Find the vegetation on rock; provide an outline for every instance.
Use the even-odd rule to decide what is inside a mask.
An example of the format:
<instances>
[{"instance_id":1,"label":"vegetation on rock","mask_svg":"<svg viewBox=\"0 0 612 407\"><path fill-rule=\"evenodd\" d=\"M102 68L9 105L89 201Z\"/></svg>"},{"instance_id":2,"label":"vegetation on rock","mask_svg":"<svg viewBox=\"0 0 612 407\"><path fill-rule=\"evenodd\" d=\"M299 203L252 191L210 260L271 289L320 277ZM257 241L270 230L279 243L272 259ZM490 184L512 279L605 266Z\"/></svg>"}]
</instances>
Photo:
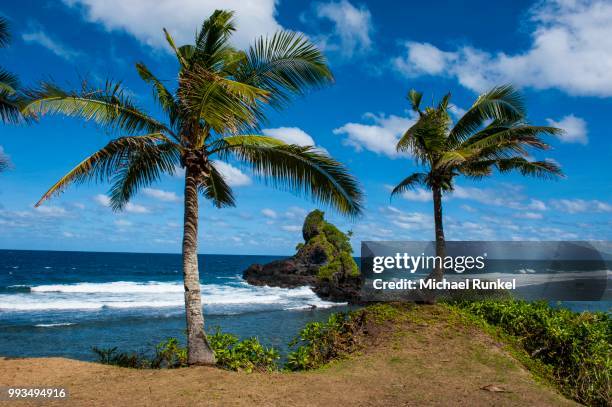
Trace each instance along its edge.
<instances>
[{"instance_id":1,"label":"vegetation on rock","mask_svg":"<svg viewBox=\"0 0 612 407\"><path fill-rule=\"evenodd\" d=\"M359 276L359 269L352 256L353 251L351 246L349 237L332 224L324 220L324 212L318 210L314 210L307 215L304 223L302 232L305 243L297 246L298 251L296 258L309 258L321 265L316 276L321 280L330 280L338 273L338 277L342 276L355 277Z\"/></svg>"}]
</instances>

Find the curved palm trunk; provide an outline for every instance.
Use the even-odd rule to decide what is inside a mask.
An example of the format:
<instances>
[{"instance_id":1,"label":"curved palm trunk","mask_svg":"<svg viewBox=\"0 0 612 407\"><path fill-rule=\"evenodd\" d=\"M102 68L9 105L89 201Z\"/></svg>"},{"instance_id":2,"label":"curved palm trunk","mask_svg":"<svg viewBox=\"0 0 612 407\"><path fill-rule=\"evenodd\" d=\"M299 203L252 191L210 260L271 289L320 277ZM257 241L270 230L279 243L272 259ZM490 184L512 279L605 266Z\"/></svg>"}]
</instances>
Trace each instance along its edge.
<instances>
[{"instance_id":1,"label":"curved palm trunk","mask_svg":"<svg viewBox=\"0 0 612 407\"><path fill-rule=\"evenodd\" d=\"M184 217L184 233L182 249L183 261L183 274L184 284L188 350L188 365L213 365L215 361L214 353L208 342L204 329L204 322L201 297L197 253L198 223L198 192L197 183L192 171L187 166L185 177L185 183L184 204L185 208Z\"/></svg>"},{"instance_id":2,"label":"curved palm trunk","mask_svg":"<svg viewBox=\"0 0 612 407\"><path fill-rule=\"evenodd\" d=\"M436 256L442 258L446 256L445 240L443 226L442 201L442 192L440 187L437 186L433 188L433 197L434 215L435 229L436 251ZM431 278L441 279L444 274L444 269L440 264L440 267L436 267L430 277Z\"/></svg>"}]
</instances>

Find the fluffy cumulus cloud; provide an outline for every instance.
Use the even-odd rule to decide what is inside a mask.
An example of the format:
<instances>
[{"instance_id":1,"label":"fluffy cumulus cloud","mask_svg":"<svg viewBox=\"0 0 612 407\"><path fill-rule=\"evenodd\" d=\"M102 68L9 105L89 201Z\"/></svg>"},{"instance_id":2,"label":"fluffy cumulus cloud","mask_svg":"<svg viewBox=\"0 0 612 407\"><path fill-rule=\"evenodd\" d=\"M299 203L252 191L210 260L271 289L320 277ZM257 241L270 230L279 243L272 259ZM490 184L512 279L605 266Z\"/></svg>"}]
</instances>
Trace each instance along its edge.
<instances>
[{"instance_id":1,"label":"fluffy cumulus cloud","mask_svg":"<svg viewBox=\"0 0 612 407\"><path fill-rule=\"evenodd\" d=\"M577 143L585 145L588 143L587 128L586 121L583 119L570 114L557 121L551 119L547 119L549 125L555 127L562 128L565 132L557 136L563 143Z\"/></svg>"},{"instance_id":2,"label":"fluffy cumulus cloud","mask_svg":"<svg viewBox=\"0 0 612 407\"><path fill-rule=\"evenodd\" d=\"M252 182L250 177L239 169L229 164L222 161L215 160L214 165L224 178L228 185L235 187L246 186L251 184Z\"/></svg>"},{"instance_id":3,"label":"fluffy cumulus cloud","mask_svg":"<svg viewBox=\"0 0 612 407\"><path fill-rule=\"evenodd\" d=\"M168 202L176 202L180 200L176 193L173 192L150 188L143 189L143 194L147 196L161 201Z\"/></svg>"},{"instance_id":4,"label":"fluffy cumulus cloud","mask_svg":"<svg viewBox=\"0 0 612 407\"><path fill-rule=\"evenodd\" d=\"M333 29L331 33L322 35L318 39L326 50L338 51L342 55L346 57L351 57L355 55L365 53L371 49L372 45L371 37L373 30L372 20L370 11L364 5L357 7L346 0L342 0L337 2L319 3L315 6L315 10L316 16L320 19L327 20L332 23Z\"/></svg>"},{"instance_id":5,"label":"fluffy cumulus cloud","mask_svg":"<svg viewBox=\"0 0 612 407\"><path fill-rule=\"evenodd\" d=\"M340 127L333 130L333 134L345 136L343 143L348 146L352 147L357 151L367 150L393 158L397 158L400 154L396 150L396 145L398 141L403 134L416 120L414 116L404 117L393 115L386 116L382 114L378 115L371 113L365 113L364 118L373 122L369 124L350 122Z\"/></svg>"},{"instance_id":6,"label":"fluffy cumulus cloud","mask_svg":"<svg viewBox=\"0 0 612 407\"><path fill-rule=\"evenodd\" d=\"M538 3L530 10L528 23L531 30L531 43L528 49L517 53L507 53L502 50L493 53L469 46L464 46L451 50L443 50L432 44L406 41L404 53L393 60L394 67L407 76L428 75L441 75L455 78L465 87L480 92L496 84L508 82L537 89L558 88L572 95L585 95L605 97L612 96L612 3L606 0L547 0Z\"/></svg>"},{"instance_id":7,"label":"fluffy cumulus cloud","mask_svg":"<svg viewBox=\"0 0 612 407\"><path fill-rule=\"evenodd\" d=\"M143 43L156 48L167 47L161 27L167 28L179 45L193 41L196 29L200 28L203 21L208 16L216 9L221 8L236 11L236 23L238 28L233 37L236 44L241 47L246 47L255 38L261 35L271 34L281 28L275 17L277 1L273 0L225 0L221 3L215 0L158 0L154 1L142 0L106 0L102 1L94 0L63 0L68 6L81 8L83 14L88 21L100 23L108 30L124 31L132 35Z\"/></svg>"},{"instance_id":8,"label":"fluffy cumulus cloud","mask_svg":"<svg viewBox=\"0 0 612 407\"><path fill-rule=\"evenodd\" d=\"M295 127L280 127L278 128L273 128L263 129L262 131L264 135L276 138L288 144L293 144L301 146L311 146L315 145L313 138L307 133L299 128Z\"/></svg>"}]
</instances>

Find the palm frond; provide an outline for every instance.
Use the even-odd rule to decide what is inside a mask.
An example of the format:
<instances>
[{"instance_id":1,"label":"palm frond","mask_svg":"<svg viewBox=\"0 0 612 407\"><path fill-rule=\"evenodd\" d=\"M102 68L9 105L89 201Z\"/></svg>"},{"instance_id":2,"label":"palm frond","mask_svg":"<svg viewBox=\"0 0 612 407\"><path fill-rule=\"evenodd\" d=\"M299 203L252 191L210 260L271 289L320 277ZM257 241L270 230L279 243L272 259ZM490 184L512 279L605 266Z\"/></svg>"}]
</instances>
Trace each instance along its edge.
<instances>
[{"instance_id":1,"label":"palm frond","mask_svg":"<svg viewBox=\"0 0 612 407\"><path fill-rule=\"evenodd\" d=\"M225 147L220 153L231 153L237 158L249 164L255 174L271 185L280 189L288 190L311 197L315 200L332 206L341 213L353 216L359 215L362 210L362 195L357 182L343 165L311 147L303 147L292 145L286 145L278 140L267 137L255 136L224 137Z\"/></svg>"},{"instance_id":2,"label":"palm frond","mask_svg":"<svg viewBox=\"0 0 612 407\"><path fill-rule=\"evenodd\" d=\"M412 89L408 92L407 99L410 101L412 110L418 113L421 113L420 109L420 105L422 98L423 94L422 93L415 90L416 89Z\"/></svg>"},{"instance_id":3,"label":"palm frond","mask_svg":"<svg viewBox=\"0 0 612 407\"><path fill-rule=\"evenodd\" d=\"M157 150L159 144L170 144L169 140L161 134L157 133L143 136L132 136L122 137L111 141L104 147L82 161L51 187L34 206L39 206L46 200L52 196L61 193L65 188L74 183L78 184L89 181L102 182L112 179L121 168L125 167L126 161L134 151L148 151ZM178 162L178 154L176 158Z\"/></svg>"},{"instance_id":4,"label":"palm frond","mask_svg":"<svg viewBox=\"0 0 612 407\"><path fill-rule=\"evenodd\" d=\"M163 124L145 113L136 107L122 89L119 83L107 82L105 87L101 89L90 89L86 87L80 92L72 91L66 91L51 83L43 83L39 89L27 92L28 100L23 112L36 115L41 114L61 114L72 117L78 117L88 121L93 121L110 129L119 130L128 134L133 134L143 131L149 133L163 132L169 134L174 134L171 130Z\"/></svg>"},{"instance_id":5,"label":"palm frond","mask_svg":"<svg viewBox=\"0 0 612 407\"><path fill-rule=\"evenodd\" d=\"M235 133L256 128L258 122L262 119L261 104L267 101L268 92L247 84L225 78L200 66L195 66L191 69L184 72L180 79L180 84L178 92L182 109L192 115L195 119L202 120L220 134Z\"/></svg>"},{"instance_id":6,"label":"palm frond","mask_svg":"<svg viewBox=\"0 0 612 407\"><path fill-rule=\"evenodd\" d=\"M24 117L21 112L23 105L23 101L13 93L8 93L4 91L0 91L0 122L8 124L17 124L32 119L29 117Z\"/></svg>"},{"instance_id":7,"label":"palm frond","mask_svg":"<svg viewBox=\"0 0 612 407\"><path fill-rule=\"evenodd\" d=\"M234 18L234 12L222 10L215 10L211 16L204 21L201 30L196 34L195 51L191 60L191 64L196 63L208 69L216 68L217 71L223 67L226 51L233 49L229 45L229 40L232 34L235 30Z\"/></svg>"},{"instance_id":8,"label":"palm frond","mask_svg":"<svg viewBox=\"0 0 612 407\"><path fill-rule=\"evenodd\" d=\"M11 39L11 36L8 28L9 28L8 20L5 18L0 16L0 47L6 47L9 43Z\"/></svg>"},{"instance_id":9,"label":"palm frond","mask_svg":"<svg viewBox=\"0 0 612 407\"><path fill-rule=\"evenodd\" d=\"M137 193L139 189L146 187L159 180L163 173L173 174L177 166L180 162L180 150L175 143L165 142L160 144L152 143L145 143L137 148L131 148L124 155L119 166L112 175L112 184L110 190L110 204L112 209L117 211L122 210L132 197Z\"/></svg>"},{"instance_id":10,"label":"palm frond","mask_svg":"<svg viewBox=\"0 0 612 407\"><path fill-rule=\"evenodd\" d=\"M0 91L9 94L14 94L19 86L19 82L17 76L1 68L0 69Z\"/></svg>"},{"instance_id":11,"label":"palm frond","mask_svg":"<svg viewBox=\"0 0 612 407\"><path fill-rule=\"evenodd\" d=\"M164 35L167 42L171 48L173 50L182 69L188 68L189 64L183 53L179 49L176 45L173 38L166 28L163 28Z\"/></svg>"},{"instance_id":12,"label":"palm frond","mask_svg":"<svg viewBox=\"0 0 612 407\"><path fill-rule=\"evenodd\" d=\"M201 187L203 195L208 199L212 201L215 206L219 208L235 206L235 201L232 190L214 164L213 162L210 166L210 173L203 180Z\"/></svg>"},{"instance_id":13,"label":"palm frond","mask_svg":"<svg viewBox=\"0 0 612 407\"><path fill-rule=\"evenodd\" d=\"M275 107L281 107L289 101L292 96L303 95L307 90L320 88L329 84L333 81L333 76L327 65L325 57L314 44L301 34L287 31L276 32L272 37L261 37L249 48L240 64L237 64L233 74L236 80L270 92L271 98L270 103Z\"/></svg>"},{"instance_id":14,"label":"palm frond","mask_svg":"<svg viewBox=\"0 0 612 407\"><path fill-rule=\"evenodd\" d=\"M428 176L424 173L414 173L409 176L403 180L396 186L395 186L391 192L391 197L401 194L409 190L417 187L417 185L426 185Z\"/></svg>"},{"instance_id":15,"label":"palm frond","mask_svg":"<svg viewBox=\"0 0 612 407\"><path fill-rule=\"evenodd\" d=\"M487 121L497 121L503 123L512 123L522 121L525 117L525 109L523 99L520 93L512 85L505 85L496 87L479 96L475 102L470 108L457 122L450 132L449 137L449 145L454 146L464 141L480 128L487 124Z\"/></svg>"},{"instance_id":16,"label":"palm frond","mask_svg":"<svg viewBox=\"0 0 612 407\"><path fill-rule=\"evenodd\" d=\"M518 171L523 175L537 177L539 178L552 179L559 177L563 177L563 173L559 165L552 161L529 161L521 157L513 157L511 158L496 160L496 165L500 172L506 172L514 170Z\"/></svg>"},{"instance_id":17,"label":"palm frond","mask_svg":"<svg viewBox=\"0 0 612 407\"><path fill-rule=\"evenodd\" d=\"M155 75L153 75L144 63L137 63L136 66L137 71L141 79L152 86L154 97L166 114L168 115L171 125L174 126L178 117L178 107L173 95Z\"/></svg>"}]
</instances>

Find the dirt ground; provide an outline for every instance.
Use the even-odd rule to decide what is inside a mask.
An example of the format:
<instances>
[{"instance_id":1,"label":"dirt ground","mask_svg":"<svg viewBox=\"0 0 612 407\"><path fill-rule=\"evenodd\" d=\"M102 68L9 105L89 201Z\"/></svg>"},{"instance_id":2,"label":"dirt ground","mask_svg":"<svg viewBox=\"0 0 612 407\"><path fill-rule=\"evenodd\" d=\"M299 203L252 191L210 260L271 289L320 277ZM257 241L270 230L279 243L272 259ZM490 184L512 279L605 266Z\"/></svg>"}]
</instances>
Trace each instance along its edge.
<instances>
[{"instance_id":1,"label":"dirt ground","mask_svg":"<svg viewBox=\"0 0 612 407\"><path fill-rule=\"evenodd\" d=\"M576 405L537 381L494 340L477 329L456 323L442 315L439 308L431 307L424 310L415 311L418 315L358 354L316 371L301 373L252 373L231 372L213 368L199 367L170 370L134 370L60 358L0 359L0 386L66 387L69 392L69 399L42 403L46 405L107 406L323 406L331 407L358 406L550 406ZM6 405L41 405L40 401L0 401ZM488 385L494 385L505 392L492 392L481 389Z\"/></svg>"}]
</instances>

